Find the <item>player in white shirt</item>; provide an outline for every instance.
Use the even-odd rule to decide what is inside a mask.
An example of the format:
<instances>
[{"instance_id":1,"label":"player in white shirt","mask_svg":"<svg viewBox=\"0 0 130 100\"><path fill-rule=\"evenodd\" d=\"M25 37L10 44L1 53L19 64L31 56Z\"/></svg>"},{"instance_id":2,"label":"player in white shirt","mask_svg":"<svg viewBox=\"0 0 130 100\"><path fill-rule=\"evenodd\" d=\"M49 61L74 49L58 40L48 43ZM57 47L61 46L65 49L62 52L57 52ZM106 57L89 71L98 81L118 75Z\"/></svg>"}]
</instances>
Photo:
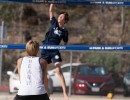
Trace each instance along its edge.
<instances>
[{"instance_id":1,"label":"player in white shirt","mask_svg":"<svg viewBox=\"0 0 130 100\"><path fill-rule=\"evenodd\" d=\"M37 54L39 50L39 43L36 41L30 40L26 45L26 50L27 54L29 55L22 58L19 58L17 61L18 72L20 83L20 87L18 92L14 99L15 100L50 100L49 98L48 87L47 70L47 65L45 60L41 58L37 57Z\"/></svg>"}]
</instances>

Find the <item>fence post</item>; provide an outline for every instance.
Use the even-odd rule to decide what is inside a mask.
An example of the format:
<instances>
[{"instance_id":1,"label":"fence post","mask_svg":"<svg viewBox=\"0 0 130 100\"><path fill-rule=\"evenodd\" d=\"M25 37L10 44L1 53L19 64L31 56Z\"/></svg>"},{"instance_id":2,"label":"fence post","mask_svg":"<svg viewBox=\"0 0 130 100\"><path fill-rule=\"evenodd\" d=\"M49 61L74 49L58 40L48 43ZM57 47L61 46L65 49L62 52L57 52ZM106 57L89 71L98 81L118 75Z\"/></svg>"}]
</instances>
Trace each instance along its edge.
<instances>
[{"instance_id":1,"label":"fence post","mask_svg":"<svg viewBox=\"0 0 130 100\"><path fill-rule=\"evenodd\" d=\"M72 58L73 54L72 56L72 51L70 51L70 78L69 91L69 96L71 96L71 86L72 82L71 84L72 71Z\"/></svg>"},{"instance_id":2,"label":"fence post","mask_svg":"<svg viewBox=\"0 0 130 100\"><path fill-rule=\"evenodd\" d=\"M0 87L1 85L2 73L2 66L3 54L3 50L1 48L0 53ZM3 39L4 27L4 21L2 21L1 29L0 36L1 40L0 43L2 44L3 43Z\"/></svg>"}]
</instances>

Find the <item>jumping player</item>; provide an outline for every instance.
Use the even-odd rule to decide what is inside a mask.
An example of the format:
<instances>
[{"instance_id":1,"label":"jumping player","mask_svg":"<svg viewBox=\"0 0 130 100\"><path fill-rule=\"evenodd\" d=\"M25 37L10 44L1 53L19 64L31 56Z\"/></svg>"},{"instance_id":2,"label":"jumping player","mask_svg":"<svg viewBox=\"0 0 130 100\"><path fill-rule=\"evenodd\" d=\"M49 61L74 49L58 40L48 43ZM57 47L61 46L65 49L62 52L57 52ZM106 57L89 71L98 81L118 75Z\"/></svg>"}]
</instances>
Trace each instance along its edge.
<instances>
[{"instance_id":1,"label":"jumping player","mask_svg":"<svg viewBox=\"0 0 130 100\"><path fill-rule=\"evenodd\" d=\"M22 58L19 58L17 61L18 72L20 83L20 87L18 91L18 93L15 97L14 100L50 100L48 94L47 96L48 91L48 87L47 72L47 64L45 60L36 56L39 50L39 43L37 41L29 40L31 41L27 42L26 46L26 50L27 54L29 55Z\"/></svg>"},{"instance_id":2,"label":"jumping player","mask_svg":"<svg viewBox=\"0 0 130 100\"><path fill-rule=\"evenodd\" d=\"M66 12L61 12L58 17L58 21L54 16L54 4L50 4L49 13L50 17L51 25L48 31L45 36L45 38L43 42L43 45L59 45L62 39L64 42L64 44L67 44L68 40L68 32L64 27L64 25L68 22L69 18L68 13ZM68 100L68 94L67 96L66 86L63 74L62 75L61 67L60 69L61 64L60 62L62 61L61 56L59 52L59 50L42 50L41 54L42 58L46 60L48 64L52 62L53 62L56 68L56 73L57 73L59 78L61 82L62 88L63 90L64 100Z\"/></svg>"}]
</instances>

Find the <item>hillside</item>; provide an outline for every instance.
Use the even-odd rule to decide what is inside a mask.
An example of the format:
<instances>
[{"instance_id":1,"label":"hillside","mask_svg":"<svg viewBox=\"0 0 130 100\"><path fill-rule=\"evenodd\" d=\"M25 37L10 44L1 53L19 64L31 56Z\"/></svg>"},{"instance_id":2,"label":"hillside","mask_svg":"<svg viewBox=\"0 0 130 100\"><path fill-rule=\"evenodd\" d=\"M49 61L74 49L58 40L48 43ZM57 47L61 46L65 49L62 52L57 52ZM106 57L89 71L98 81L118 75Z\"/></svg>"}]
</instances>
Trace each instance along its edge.
<instances>
[{"instance_id":1,"label":"hillside","mask_svg":"<svg viewBox=\"0 0 130 100\"><path fill-rule=\"evenodd\" d=\"M120 7L100 6L78 5L56 5L55 10L55 14L57 18L59 12L63 11L67 11L69 13L70 19L66 26L69 32L69 40L68 44L76 44L97 45L129 45L130 43L130 24L130 11L129 7L123 7L125 8ZM0 22L4 21L6 26L7 26L7 36L3 39L3 43L7 43L16 44L26 43L27 40L31 38L36 40L40 42L42 41L50 25L48 13L49 5L47 4L31 4L9 3L0 3ZM129 61L130 58L128 54L111 52L92 52L86 51L88 52L73 52L73 62L78 62L93 63L100 64L106 66L110 70L123 73L128 69L130 64ZM7 69L12 70L16 65L16 59L27 54L24 51L20 50L4 50L3 61L3 73L6 73ZM63 63L65 63L69 62L69 52L62 51ZM3 74L4 78L5 74Z\"/></svg>"}]
</instances>

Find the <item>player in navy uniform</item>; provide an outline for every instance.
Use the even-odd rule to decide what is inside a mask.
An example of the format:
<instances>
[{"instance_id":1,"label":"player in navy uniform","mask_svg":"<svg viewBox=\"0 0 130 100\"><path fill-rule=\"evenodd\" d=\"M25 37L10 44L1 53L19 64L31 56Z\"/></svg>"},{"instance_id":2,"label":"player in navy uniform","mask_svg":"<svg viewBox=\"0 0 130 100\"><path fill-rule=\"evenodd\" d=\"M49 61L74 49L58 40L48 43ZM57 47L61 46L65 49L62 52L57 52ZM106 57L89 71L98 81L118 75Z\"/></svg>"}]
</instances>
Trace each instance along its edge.
<instances>
[{"instance_id":1,"label":"player in navy uniform","mask_svg":"<svg viewBox=\"0 0 130 100\"><path fill-rule=\"evenodd\" d=\"M58 20L56 20L56 18L54 16L54 12L53 7L54 9L54 4L50 4L49 13L50 17L51 25L48 32L46 33L45 38L43 41L43 45L59 45L62 39L64 42L64 44L67 44L68 40L68 32L64 27L64 25L68 22L69 18L68 13L64 12L61 12L58 17ZM60 66L61 65L60 62L62 61L61 56L59 52L59 50L42 50L41 54L42 58L46 60L49 65L52 61L56 67L56 71L58 75L61 82L62 88L63 90L64 100L68 100L68 96L66 90L66 86L65 82Z\"/></svg>"}]
</instances>

